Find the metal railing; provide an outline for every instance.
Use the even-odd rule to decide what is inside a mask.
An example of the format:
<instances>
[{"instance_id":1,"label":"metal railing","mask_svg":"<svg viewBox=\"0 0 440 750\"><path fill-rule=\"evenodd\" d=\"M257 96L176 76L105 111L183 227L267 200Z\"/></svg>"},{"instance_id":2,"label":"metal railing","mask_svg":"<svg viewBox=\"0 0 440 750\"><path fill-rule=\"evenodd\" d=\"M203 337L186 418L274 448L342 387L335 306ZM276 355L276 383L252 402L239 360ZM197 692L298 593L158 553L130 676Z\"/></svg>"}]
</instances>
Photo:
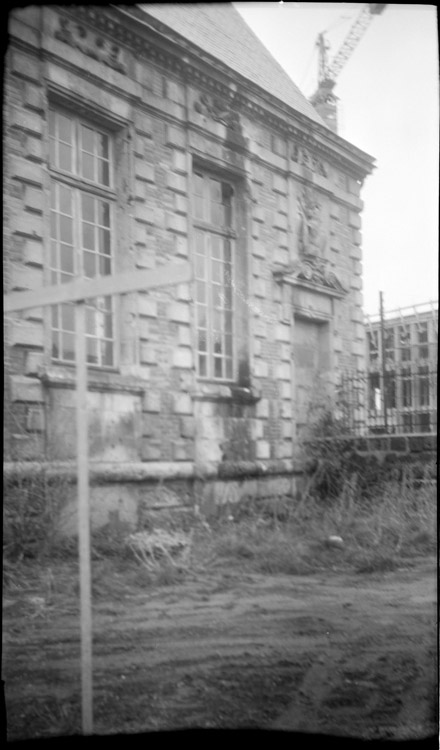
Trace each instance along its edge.
<instances>
[{"instance_id":1,"label":"metal railing","mask_svg":"<svg viewBox=\"0 0 440 750\"><path fill-rule=\"evenodd\" d=\"M437 433L437 370L433 363L420 363L415 365L387 370L385 373L377 371L359 371L340 375L335 388L334 409L336 420L354 435L383 434Z\"/></svg>"}]
</instances>

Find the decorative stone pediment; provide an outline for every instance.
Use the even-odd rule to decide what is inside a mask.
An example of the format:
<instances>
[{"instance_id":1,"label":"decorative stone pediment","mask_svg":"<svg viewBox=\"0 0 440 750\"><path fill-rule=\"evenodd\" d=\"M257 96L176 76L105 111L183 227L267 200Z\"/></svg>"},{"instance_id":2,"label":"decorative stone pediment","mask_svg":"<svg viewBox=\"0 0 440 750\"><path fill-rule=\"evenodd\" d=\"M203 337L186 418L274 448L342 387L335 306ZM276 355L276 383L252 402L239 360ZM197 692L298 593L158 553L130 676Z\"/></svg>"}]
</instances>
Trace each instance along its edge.
<instances>
[{"instance_id":1,"label":"decorative stone pediment","mask_svg":"<svg viewBox=\"0 0 440 750\"><path fill-rule=\"evenodd\" d=\"M288 266L275 268L273 272L275 279L280 282L285 283L292 286L301 287L323 292L327 295L341 297L347 293L347 289L343 285L335 272L330 268L328 260L314 256L306 256Z\"/></svg>"},{"instance_id":2,"label":"decorative stone pediment","mask_svg":"<svg viewBox=\"0 0 440 750\"><path fill-rule=\"evenodd\" d=\"M67 19L59 17L59 27L55 30L54 35L57 40L65 43L74 48L79 50L88 56L96 60L101 62L119 72L125 74L126 68L121 60L122 50L116 43L102 36L101 34L89 31L81 24L75 23Z\"/></svg>"}]
</instances>

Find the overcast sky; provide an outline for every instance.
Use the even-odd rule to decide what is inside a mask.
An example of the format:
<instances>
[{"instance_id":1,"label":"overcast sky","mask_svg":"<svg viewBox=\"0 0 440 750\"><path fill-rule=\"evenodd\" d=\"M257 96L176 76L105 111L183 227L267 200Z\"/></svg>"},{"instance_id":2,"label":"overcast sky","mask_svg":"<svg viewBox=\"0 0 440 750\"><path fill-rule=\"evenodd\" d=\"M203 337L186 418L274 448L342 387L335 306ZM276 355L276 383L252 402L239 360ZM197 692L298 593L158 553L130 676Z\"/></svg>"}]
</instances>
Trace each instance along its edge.
<instances>
[{"instance_id":1,"label":"overcast sky","mask_svg":"<svg viewBox=\"0 0 440 750\"><path fill-rule=\"evenodd\" d=\"M362 194L365 206L362 216L364 290L364 311L369 314L378 312L379 290L384 291L385 309L413 305L438 298L438 181L439 167L438 62L436 5L388 4L380 16L375 16L339 75L335 92L339 99L339 135L377 159L377 169L365 182ZM328 29L326 37L330 46L329 59L335 55L364 4L353 3L247 2L234 4L248 24L303 92L310 97L316 86L318 69L317 34Z\"/></svg>"}]
</instances>

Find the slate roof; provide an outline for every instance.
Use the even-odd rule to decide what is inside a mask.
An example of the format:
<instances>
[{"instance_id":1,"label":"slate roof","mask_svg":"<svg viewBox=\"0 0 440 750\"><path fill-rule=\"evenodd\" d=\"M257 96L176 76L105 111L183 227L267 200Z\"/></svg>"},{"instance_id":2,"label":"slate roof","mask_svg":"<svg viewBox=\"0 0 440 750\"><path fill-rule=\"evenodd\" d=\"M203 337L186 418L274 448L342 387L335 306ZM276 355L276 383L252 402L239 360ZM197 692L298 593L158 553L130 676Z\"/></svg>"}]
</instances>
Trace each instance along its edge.
<instances>
[{"instance_id":1,"label":"slate roof","mask_svg":"<svg viewBox=\"0 0 440 750\"><path fill-rule=\"evenodd\" d=\"M231 3L171 4L158 4L138 4L141 10L217 59L240 75L286 104L291 108L321 125L325 124L314 108L281 66L273 57L254 33Z\"/></svg>"}]
</instances>

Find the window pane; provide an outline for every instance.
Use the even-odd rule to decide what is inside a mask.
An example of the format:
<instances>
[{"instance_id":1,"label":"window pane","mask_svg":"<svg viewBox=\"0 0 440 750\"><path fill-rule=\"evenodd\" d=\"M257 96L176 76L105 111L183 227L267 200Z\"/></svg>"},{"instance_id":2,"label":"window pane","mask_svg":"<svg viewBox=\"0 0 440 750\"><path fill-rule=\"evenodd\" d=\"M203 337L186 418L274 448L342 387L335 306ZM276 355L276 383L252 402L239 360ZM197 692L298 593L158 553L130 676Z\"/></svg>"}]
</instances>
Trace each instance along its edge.
<instances>
[{"instance_id":1,"label":"window pane","mask_svg":"<svg viewBox=\"0 0 440 750\"><path fill-rule=\"evenodd\" d=\"M49 144L50 150L49 159L51 167L52 166L57 166L56 157L56 143L51 137L50 140Z\"/></svg>"},{"instance_id":2,"label":"window pane","mask_svg":"<svg viewBox=\"0 0 440 750\"><path fill-rule=\"evenodd\" d=\"M203 198L196 196L195 195L194 202L194 210L195 218L197 219L201 219L201 221L204 217L204 202Z\"/></svg>"},{"instance_id":3,"label":"window pane","mask_svg":"<svg viewBox=\"0 0 440 750\"><path fill-rule=\"evenodd\" d=\"M203 255L205 254L205 248L204 237L203 233L199 231L195 233L195 245L196 253Z\"/></svg>"},{"instance_id":4,"label":"window pane","mask_svg":"<svg viewBox=\"0 0 440 750\"><path fill-rule=\"evenodd\" d=\"M207 345L206 330L199 330L198 333L198 350L201 351L207 351Z\"/></svg>"},{"instance_id":5,"label":"window pane","mask_svg":"<svg viewBox=\"0 0 440 750\"><path fill-rule=\"evenodd\" d=\"M217 261L213 261L212 264L212 281L219 283L223 282L222 281L223 273L223 264Z\"/></svg>"},{"instance_id":6,"label":"window pane","mask_svg":"<svg viewBox=\"0 0 440 750\"><path fill-rule=\"evenodd\" d=\"M100 341L101 349L101 365L111 367L113 364L113 343L106 341Z\"/></svg>"},{"instance_id":7,"label":"window pane","mask_svg":"<svg viewBox=\"0 0 440 750\"><path fill-rule=\"evenodd\" d=\"M59 342L59 336L58 332L52 332L52 355L51 353L52 358L56 359L60 359Z\"/></svg>"},{"instance_id":8,"label":"window pane","mask_svg":"<svg viewBox=\"0 0 440 750\"><path fill-rule=\"evenodd\" d=\"M205 279L206 275L206 263L204 258L200 256L196 255L195 258L195 276L200 279Z\"/></svg>"},{"instance_id":9,"label":"window pane","mask_svg":"<svg viewBox=\"0 0 440 750\"><path fill-rule=\"evenodd\" d=\"M58 227L57 214L53 211L51 212L50 221L50 230L51 238L55 240L58 238Z\"/></svg>"},{"instance_id":10,"label":"window pane","mask_svg":"<svg viewBox=\"0 0 440 750\"><path fill-rule=\"evenodd\" d=\"M98 223L105 227L110 227L110 208L109 203L102 201L98 201Z\"/></svg>"},{"instance_id":11,"label":"window pane","mask_svg":"<svg viewBox=\"0 0 440 750\"><path fill-rule=\"evenodd\" d=\"M73 244L73 232L72 219L66 216L60 215L60 240L68 244Z\"/></svg>"},{"instance_id":12,"label":"window pane","mask_svg":"<svg viewBox=\"0 0 440 750\"><path fill-rule=\"evenodd\" d=\"M84 252L84 275L88 278L94 277L96 274L96 256L94 253Z\"/></svg>"},{"instance_id":13,"label":"window pane","mask_svg":"<svg viewBox=\"0 0 440 750\"><path fill-rule=\"evenodd\" d=\"M103 276L107 275L111 275L111 260L109 257L105 256L99 256L99 274Z\"/></svg>"},{"instance_id":14,"label":"window pane","mask_svg":"<svg viewBox=\"0 0 440 750\"><path fill-rule=\"evenodd\" d=\"M194 191L195 195L199 196L203 196L203 188L204 182L203 177L197 174L194 174L194 181L193 179L194 185Z\"/></svg>"},{"instance_id":15,"label":"window pane","mask_svg":"<svg viewBox=\"0 0 440 750\"><path fill-rule=\"evenodd\" d=\"M205 355L199 355L198 359L199 365L199 373L201 377L206 377L207 373L207 359Z\"/></svg>"},{"instance_id":16,"label":"window pane","mask_svg":"<svg viewBox=\"0 0 440 750\"><path fill-rule=\"evenodd\" d=\"M214 345L213 350L215 354L222 354L223 352L222 342L222 338L220 334L219 334L214 337Z\"/></svg>"},{"instance_id":17,"label":"window pane","mask_svg":"<svg viewBox=\"0 0 440 750\"><path fill-rule=\"evenodd\" d=\"M95 313L94 309L90 309L90 307L86 307L85 316L85 321L86 333L90 335L96 335L95 318Z\"/></svg>"},{"instance_id":18,"label":"window pane","mask_svg":"<svg viewBox=\"0 0 440 750\"><path fill-rule=\"evenodd\" d=\"M225 338L225 351L226 355L231 356L232 356L232 336L230 335L226 335Z\"/></svg>"},{"instance_id":19,"label":"window pane","mask_svg":"<svg viewBox=\"0 0 440 750\"><path fill-rule=\"evenodd\" d=\"M221 378L223 374L222 371L222 360L219 358L214 358L214 377L219 378Z\"/></svg>"},{"instance_id":20,"label":"window pane","mask_svg":"<svg viewBox=\"0 0 440 750\"><path fill-rule=\"evenodd\" d=\"M198 326L201 328L206 328L207 326L207 322L206 307L199 305L197 305L197 314Z\"/></svg>"},{"instance_id":21,"label":"window pane","mask_svg":"<svg viewBox=\"0 0 440 750\"><path fill-rule=\"evenodd\" d=\"M222 307L223 305L223 290L221 286L219 285L213 285L212 290L212 303L214 307L215 308Z\"/></svg>"},{"instance_id":22,"label":"window pane","mask_svg":"<svg viewBox=\"0 0 440 750\"><path fill-rule=\"evenodd\" d=\"M197 282L196 285L196 298L197 302L204 304L206 303L206 287L204 283L202 282Z\"/></svg>"},{"instance_id":23,"label":"window pane","mask_svg":"<svg viewBox=\"0 0 440 750\"><path fill-rule=\"evenodd\" d=\"M59 146L59 168L68 172L72 172L72 148L64 144L60 143Z\"/></svg>"},{"instance_id":24,"label":"window pane","mask_svg":"<svg viewBox=\"0 0 440 750\"><path fill-rule=\"evenodd\" d=\"M60 185L59 188L59 203L60 201L59 210L63 213L72 216L72 191L64 186Z\"/></svg>"},{"instance_id":25,"label":"window pane","mask_svg":"<svg viewBox=\"0 0 440 750\"><path fill-rule=\"evenodd\" d=\"M95 176L94 171L94 158L88 154L83 152L81 160L81 174L85 179L94 180Z\"/></svg>"},{"instance_id":26,"label":"window pane","mask_svg":"<svg viewBox=\"0 0 440 750\"><path fill-rule=\"evenodd\" d=\"M66 333L61 334L62 342L62 358L69 361L73 361L75 358L75 339L74 334Z\"/></svg>"},{"instance_id":27,"label":"window pane","mask_svg":"<svg viewBox=\"0 0 440 750\"><path fill-rule=\"evenodd\" d=\"M233 378L233 373L232 358L227 357L229 358L226 358L225 363L226 369L225 376L228 380Z\"/></svg>"},{"instance_id":28,"label":"window pane","mask_svg":"<svg viewBox=\"0 0 440 750\"><path fill-rule=\"evenodd\" d=\"M66 117L62 115L58 115L57 119L58 121L58 136L60 140L70 144L72 143L72 128L73 124L71 120Z\"/></svg>"},{"instance_id":29,"label":"window pane","mask_svg":"<svg viewBox=\"0 0 440 750\"><path fill-rule=\"evenodd\" d=\"M105 316L104 334L106 338L113 338L113 333L112 316L113 315L109 314Z\"/></svg>"},{"instance_id":30,"label":"window pane","mask_svg":"<svg viewBox=\"0 0 440 750\"><path fill-rule=\"evenodd\" d=\"M97 141L98 155L108 160L109 154L109 137L106 135L101 133L97 133Z\"/></svg>"},{"instance_id":31,"label":"window pane","mask_svg":"<svg viewBox=\"0 0 440 750\"><path fill-rule=\"evenodd\" d=\"M83 247L91 250L95 250L95 235L94 226L90 224L83 223Z\"/></svg>"},{"instance_id":32,"label":"window pane","mask_svg":"<svg viewBox=\"0 0 440 750\"><path fill-rule=\"evenodd\" d=\"M60 247L60 269L64 272L74 274L74 260L73 247L70 245L66 245L62 244Z\"/></svg>"},{"instance_id":33,"label":"window pane","mask_svg":"<svg viewBox=\"0 0 440 750\"><path fill-rule=\"evenodd\" d=\"M83 150L87 151L90 153L94 153L94 146L95 132L92 130L82 125L81 133L82 139L82 146Z\"/></svg>"},{"instance_id":34,"label":"window pane","mask_svg":"<svg viewBox=\"0 0 440 750\"><path fill-rule=\"evenodd\" d=\"M97 339L88 337L86 339L86 344L87 362L94 364L98 364L97 347Z\"/></svg>"},{"instance_id":35,"label":"window pane","mask_svg":"<svg viewBox=\"0 0 440 750\"><path fill-rule=\"evenodd\" d=\"M62 329L65 331L75 331L74 309L73 305L63 304L61 307L61 311Z\"/></svg>"},{"instance_id":36,"label":"window pane","mask_svg":"<svg viewBox=\"0 0 440 750\"><path fill-rule=\"evenodd\" d=\"M110 232L105 229L99 229L99 251L106 255L110 255L111 251L110 244Z\"/></svg>"},{"instance_id":37,"label":"window pane","mask_svg":"<svg viewBox=\"0 0 440 750\"><path fill-rule=\"evenodd\" d=\"M55 329L59 327L58 319L59 321L59 306L57 305L55 306L51 306L51 311L52 325Z\"/></svg>"},{"instance_id":38,"label":"window pane","mask_svg":"<svg viewBox=\"0 0 440 750\"><path fill-rule=\"evenodd\" d=\"M212 257L216 259L223 259L223 250L222 245L224 240L218 236L213 234L211 237L211 249Z\"/></svg>"},{"instance_id":39,"label":"window pane","mask_svg":"<svg viewBox=\"0 0 440 750\"><path fill-rule=\"evenodd\" d=\"M220 203L222 202L222 186L220 182L216 180L210 179L209 182L210 197L210 201Z\"/></svg>"},{"instance_id":40,"label":"window pane","mask_svg":"<svg viewBox=\"0 0 440 750\"><path fill-rule=\"evenodd\" d=\"M96 201L91 196L86 193L82 193L81 199L82 211L82 220L94 223L95 219L95 205Z\"/></svg>"},{"instance_id":41,"label":"window pane","mask_svg":"<svg viewBox=\"0 0 440 750\"><path fill-rule=\"evenodd\" d=\"M98 176L97 178L99 183L107 186L110 184L109 173L109 165L107 161L98 160Z\"/></svg>"},{"instance_id":42,"label":"window pane","mask_svg":"<svg viewBox=\"0 0 440 750\"><path fill-rule=\"evenodd\" d=\"M56 116L54 111L50 110L49 113L48 123L49 133L50 137L55 135L55 118Z\"/></svg>"}]
</instances>

